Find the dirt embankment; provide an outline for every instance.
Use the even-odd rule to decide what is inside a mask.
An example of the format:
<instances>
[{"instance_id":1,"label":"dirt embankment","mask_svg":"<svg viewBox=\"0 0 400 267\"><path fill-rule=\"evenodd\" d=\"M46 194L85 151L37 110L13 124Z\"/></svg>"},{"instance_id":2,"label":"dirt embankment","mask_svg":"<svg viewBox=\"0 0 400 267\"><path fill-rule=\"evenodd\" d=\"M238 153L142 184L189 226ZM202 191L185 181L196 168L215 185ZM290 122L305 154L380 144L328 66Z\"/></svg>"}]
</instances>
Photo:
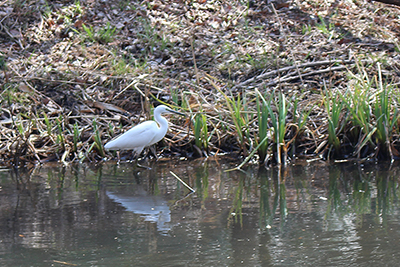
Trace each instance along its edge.
<instances>
[{"instance_id":1,"label":"dirt embankment","mask_svg":"<svg viewBox=\"0 0 400 267\"><path fill-rule=\"evenodd\" d=\"M150 118L152 107L164 103L186 112L187 118L170 117L171 129L157 151L170 156L195 157L233 152L245 157L257 148L255 156L263 161L284 162L298 157L343 159L354 158L398 158L398 122L399 44L399 9L394 6L364 1L299 1L287 2L247 1L101 1L10 1L0 1L0 99L1 107L0 130L0 160L7 164L19 164L23 161L38 162L58 160L65 161L94 161L116 156L103 150L103 143L142 120Z\"/></svg>"}]
</instances>

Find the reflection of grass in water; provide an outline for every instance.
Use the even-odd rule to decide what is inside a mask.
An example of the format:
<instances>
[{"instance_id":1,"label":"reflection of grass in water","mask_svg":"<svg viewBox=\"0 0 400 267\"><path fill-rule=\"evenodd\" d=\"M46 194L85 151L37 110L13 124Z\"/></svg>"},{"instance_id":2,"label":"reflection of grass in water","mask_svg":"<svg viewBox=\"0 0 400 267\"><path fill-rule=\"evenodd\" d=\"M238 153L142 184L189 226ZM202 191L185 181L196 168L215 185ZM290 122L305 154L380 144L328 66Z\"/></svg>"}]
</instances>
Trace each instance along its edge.
<instances>
[{"instance_id":1,"label":"reflection of grass in water","mask_svg":"<svg viewBox=\"0 0 400 267\"><path fill-rule=\"evenodd\" d=\"M394 175L386 172L370 172L359 169L354 172L350 172L345 168L341 169L336 166L328 169L329 181L327 199L327 204L324 218L327 220L344 217L352 214L356 216L358 222L363 221L363 215L370 214L377 214L385 220L387 215L392 213L398 206L398 194L400 189L397 182L393 179ZM275 169L269 170L262 170L257 174L259 193L259 224L261 229L270 228L274 219L278 214L282 223L288 214L286 196L287 188L287 184L279 182L280 172ZM312 194L306 180L295 178L294 186L296 190L297 200L306 199ZM241 211L241 206L242 202L237 198L241 195L246 195L246 192L239 192L239 186L234 199L232 212ZM285 173L281 178L285 176L289 178ZM302 194L307 191L306 195Z\"/></svg>"},{"instance_id":2,"label":"reflection of grass in water","mask_svg":"<svg viewBox=\"0 0 400 267\"><path fill-rule=\"evenodd\" d=\"M237 223L239 217L239 222L242 228L243 224L243 216L242 212L243 202L243 195L244 179L245 178L241 177L238 184L237 188L236 188L234 197L232 207L229 214L228 221L228 225L231 225L233 222Z\"/></svg>"},{"instance_id":3,"label":"reflection of grass in water","mask_svg":"<svg viewBox=\"0 0 400 267\"><path fill-rule=\"evenodd\" d=\"M281 222L283 222L283 219L286 218L287 214L287 210L286 193L286 188L285 183L280 183L279 186L279 204L280 212Z\"/></svg>"},{"instance_id":4,"label":"reflection of grass in water","mask_svg":"<svg viewBox=\"0 0 400 267\"><path fill-rule=\"evenodd\" d=\"M389 172L365 172L361 169L354 173L357 177L353 178L348 172L335 167L330 169L329 174L329 185L328 204L324 219L330 219L334 213L340 217L351 214L356 214L358 221L362 221L363 215L370 214L378 215L385 221L387 215L392 213L398 206L398 196L399 192L398 183L394 181L397 175L393 175Z\"/></svg>"},{"instance_id":5,"label":"reflection of grass in water","mask_svg":"<svg viewBox=\"0 0 400 267\"><path fill-rule=\"evenodd\" d=\"M371 212L371 197L372 199L371 190L371 186L369 180L369 178L367 181L363 180L358 180L358 179L354 181L353 186L352 201L348 201L350 202L350 206L352 206L355 213L358 214L367 214Z\"/></svg>"},{"instance_id":6,"label":"reflection of grass in water","mask_svg":"<svg viewBox=\"0 0 400 267\"><path fill-rule=\"evenodd\" d=\"M340 172L337 168L333 168L333 171L332 168L329 172L329 185L328 200L328 204L326 214L326 218L334 211L342 211L345 207L346 206L342 203L341 194L339 188L338 181L341 174Z\"/></svg>"},{"instance_id":7,"label":"reflection of grass in water","mask_svg":"<svg viewBox=\"0 0 400 267\"><path fill-rule=\"evenodd\" d=\"M315 217L319 219L325 214L326 224L329 228L338 222L345 223L350 219L356 228L368 218L385 221L398 210L398 186L397 175L391 171L372 171L366 167L364 170L345 167L340 168L336 166L329 168L323 173L319 172L322 176L329 175L329 180L322 179L330 184L321 183L323 190L328 190L328 202L316 200L312 198L321 196L319 186L315 187L309 178L311 173L317 173L315 168L304 168L299 176L294 176L289 166L286 172L277 168L266 169L262 168L257 172L249 168L248 173L236 172L232 180L228 175L219 180L216 176L225 174L212 169L215 165L208 161L199 166L191 163L195 180L197 198L202 201L201 209L213 209L214 207L204 205L206 199L212 199L220 197L229 199L231 202L221 208L230 212L226 222L229 227L236 226L246 228L248 224L245 216L253 216L259 207L259 229L277 228L278 221L282 229L290 227L298 215ZM101 181L102 168L94 169L89 172L83 167L78 166L72 172L75 176L69 174L68 167L47 174L50 187L58 190L51 190L54 200L61 198L70 188L71 182L75 182L75 190L81 192L99 190L104 184L109 185L106 180ZM104 172L108 177L120 177L118 182L112 182L119 186L124 182L128 184L139 184L140 176L135 180L122 178L125 173L132 172L130 167L110 165ZM149 171L142 171L139 176L144 175L142 182L149 180L149 187L154 195L162 194L165 185L163 181ZM178 181L177 185L178 189L173 189L176 195L174 199L181 199L183 195L178 195L180 186ZM217 191L222 194L226 193L230 196L215 196ZM180 204L189 205L190 200L188 198ZM181 176L185 169L183 165L183 169L177 171ZM318 225L322 222L315 221L313 225ZM211 181L208 181L209 174L213 177ZM217 180L222 184L212 184ZM309 204L317 204L318 206L309 206ZM252 215L246 212L251 209ZM260 201L256 204L255 197ZM78 173L86 173L79 176Z\"/></svg>"},{"instance_id":8,"label":"reflection of grass in water","mask_svg":"<svg viewBox=\"0 0 400 267\"><path fill-rule=\"evenodd\" d=\"M208 197L208 193L209 179L208 181L209 173L208 174L209 167L207 162L201 167L196 169L195 178L196 176L196 182L195 180L196 186L196 191L198 196L201 196L202 202L202 206L204 209L204 202Z\"/></svg>"},{"instance_id":9,"label":"reflection of grass in water","mask_svg":"<svg viewBox=\"0 0 400 267\"><path fill-rule=\"evenodd\" d=\"M286 186L284 182L284 173L281 168L275 168L271 170L261 169L259 170L257 179L259 180L258 186L260 189L260 223L260 228L270 228L273 223L274 216L279 210L280 220L281 224L283 225L284 221L288 214L287 210L286 191ZM274 182L270 183L270 178Z\"/></svg>"},{"instance_id":10,"label":"reflection of grass in water","mask_svg":"<svg viewBox=\"0 0 400 267\"><path fill-rule=\"evenodd\" d=\"M380 215L385 222L387 218L386 216L394 212L394 208L398 208L399 206L398 202L398 198L400 187L399 189L398 183L397 176L386 172L381 173L377 171L376 178L377 195L376 204L376 208L375 213Z\"/></svg>"},{"instance_id":11,"label":"reflection of grass in water","mask_svg":"<svg viewBox=\"0 0 400 267\"><path fill-rule=\"evenodd\" d=\"M259 174L260 184L260 227L263 228L271 226L273 221L273 213L270 207L270 200L269 202L270 194L270 184L267 175L261 174L260 176ZM265 170L264 167L263 170Z\"/></svg>"}]
</instances>

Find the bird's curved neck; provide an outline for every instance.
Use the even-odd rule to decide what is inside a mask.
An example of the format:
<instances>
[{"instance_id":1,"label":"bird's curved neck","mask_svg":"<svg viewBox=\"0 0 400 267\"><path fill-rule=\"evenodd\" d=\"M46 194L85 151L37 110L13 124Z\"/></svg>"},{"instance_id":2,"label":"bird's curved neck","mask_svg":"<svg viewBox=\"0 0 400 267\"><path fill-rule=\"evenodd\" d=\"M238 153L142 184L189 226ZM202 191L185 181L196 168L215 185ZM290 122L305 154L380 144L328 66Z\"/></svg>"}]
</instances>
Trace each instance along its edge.
<instances>
[{"instance_id":1,"label":"bird's curved neck","mask_svg":"<svg viewBox=\"0 0 400 267\"><path fill-rule=\"evenodd\" d=\"M167 119L162 116L161 113L162 112L155 112L154 116L154 120L158 123L159 129L159 130L156 135L158 135L153 139L158 142L160 140L165 136L168 130L168 123Z\"/></svg>"},{"instance_id":2,"label":"bird's curved neck","mask_svg":"<svg viewBox=\"0 0 400 267\"><path fill-rule=\"evenodd\" d=\"M155 115L154 113L154 118L157 123L158 123L160 128L165 129L163 128L168 128L168 123L167 119L163 117L160 113L156 113Z\"/></svg>"}]
</instances>

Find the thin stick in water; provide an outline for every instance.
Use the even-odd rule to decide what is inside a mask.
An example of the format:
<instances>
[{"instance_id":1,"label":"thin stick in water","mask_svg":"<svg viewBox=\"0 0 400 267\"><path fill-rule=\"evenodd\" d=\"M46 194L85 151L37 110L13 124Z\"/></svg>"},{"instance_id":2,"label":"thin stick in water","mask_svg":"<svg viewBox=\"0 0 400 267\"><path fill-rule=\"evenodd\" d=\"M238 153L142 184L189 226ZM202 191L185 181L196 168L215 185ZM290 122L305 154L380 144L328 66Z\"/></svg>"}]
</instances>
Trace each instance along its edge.
<instances>
[{"instance_id":1,"label":"thin stick in water","mask_svg":"<svg viewBox=\"0 0 400 267\"><path fill-rule=\"evenodd\" d=\"M174 173L171 171L169 172L179 181L184 185L190 190L193 192L195 192L195 190L194 190L181 179Z\"/></svg>"}]
</instances>

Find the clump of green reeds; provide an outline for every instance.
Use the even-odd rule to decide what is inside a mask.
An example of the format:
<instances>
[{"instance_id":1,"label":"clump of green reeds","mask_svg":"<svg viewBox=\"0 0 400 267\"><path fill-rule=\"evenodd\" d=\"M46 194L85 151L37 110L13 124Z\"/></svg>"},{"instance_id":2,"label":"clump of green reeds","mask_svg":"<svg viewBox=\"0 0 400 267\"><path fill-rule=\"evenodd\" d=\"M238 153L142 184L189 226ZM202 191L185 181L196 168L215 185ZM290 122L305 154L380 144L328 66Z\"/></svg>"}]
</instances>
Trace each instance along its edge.
<instances>
[{"instance_id":1,"label":"clump of green reeds","mask_svg":"<svg viewBox=\"0 0 400 267\"><path fill-rule=\"evenodd\" d=\"M357 148L355 154L358 154L359 158L361 149L369 142L373 145L372 137L376 130L372 123L372 110L371 106L372 100L372 95L369 93L373 90L372 87L372 83L368 80L358 80L354 82L354 87L348 89L346 93L341 97L346 106L351 116L350 116L353 127L352 130L352 134L357 140Z\"/></svg>"},{"instance_id":2,"label":"clump of green reeds","mask_svg":"<svg viewBox=\"0 0 400 267\"><path fill-rule=\"evenodd\" d=\"M45 125L46 125L46 129L48 136L51 136L52 134L52 129L53 127L46 113L43 113Z\"/></svg>"},{"instance_id":3,"label":"clump of green reeds","mask_svg":"<svg viewBox=\"0 0 400 267\"><path fill-rule=\"evenodd\" d=\"M258 125L258 137L255 138L255 143L258 148L258 152L259 160L260 162L264 162L267 156L268 150L268 142L267 142L269 126L268 123L268 111L263 103L261 103L260 97L261 96L257 95L256 100L257 113Z\"/></svg>"},{"instance_id":4,"label":"clump of green reeds","mask_svg":"<svg viewBox=\"0 0 400 267\"><path fill-rule=\"evenodd\" d=\"M228 107L231 111L231 117L234 123L239 139L238 138L239 144L244 156L247 156L249 148L250 150L252 146L252 139L250 133L250 124L252 120L252 115L249 111L248 96L244 90L242 97L240 93L236 97L236 101L233 95L227 103Z\"/></svg>"},{"instance_id":5,"label":"clump of green reeds","mask_svg":"<svg viewBox=\"0 0 400 267\"><path fill-rule=\"evenodd\" d=\"M394 128L399 118L399 114L397 106L394 102L392 90L392 86L383 82L379 63L377 63L378 75L370 78L362 65L358 65L360 76L352 74L351 86L341 98L349 113L353 128L351 134L357 138L357 142L356 149L354 153L358 157L362 157L361 152L364 147L366 152L371 151L370 154L376 156L382 155L385 158L389 157L394 158L391 151L392 143L392 137L395 129Z\"/></svg>"},{"instance_id":6,"label":"clump of green reeds","mask_svg":"<svg viewBox=\"0 0 400 267\"><path fill-rule=\"evenodd\" d=\"M273 134L272 140L274 145L272 146L276 161L279 164L286 164L287 158L287 150L289 145L293 139L289 142L285 142L285 136L287 132L288 123L286 121L289 108L285 95L281 92L280 92L276 101L274 98L274 92L269 96L268 101L256 88L256 105L257 111L256 113L258 125L258 134L254 134L253 136L256 146L240 165L233 169L239 169L246 164L257 152L258 154L260 163L264 162L267 156L269 147L268 140L270 137L269 130L270 132L269 121L272 125Z\"/></svg>"},{"instance_id":7,"label":"clump of green reeds","mask_svg":"<svg viewBox=\"0 0 400 267\"><path fill-rule=\"evenodd\" d=\"M381 150L384 155L387 155L393 158L392 147L392 139L395 125L400 117L398 109L396 104L394 104L393 89L391 85L383 83L381 70L380 68L380 64L378 64L378 76L375 80L378 88L378 91L375 98L375 103L373 109L373 113L376 119L376 140L379 145L382 149Z\"/></svg>"},{"instance_id":8,"label":"clump of green reeds","mask_svg":"<svg viewBox=\"0 0 400 267\"><path fill-rule=\"evenodd\" d=\"M205 114L201 113L196 113L193 125L193 129L195 141L195 145L198 149L204 153L206 153L207 150L208 152L208 144L209 140L208 133L207 119Z\"/></svg>"},{"instance_id":9,"label":"clump of green reeds","mask_svg":"<svg viewBox=\"0 0 400 267\"><path fill-rule=\"evenodd\" d=\"M330 151L333 147L334 155L339 157L341 144L339 137L345 123L345 119L343 119L343 112L342 112L344 104L339 92L335 92L334 94L326 88L324 98L324 104L326 111L328 123L328 141L331 146ZM330 152L327 156L329 157Z\"/></svg>"},{"instance_id":10,"label":"clump of green reeds","mask_svg":"<svg viewBox=\"0 0 400 267\"><path fill-rule=\"evenodd\" d=\"M248 109L248 100L245 91L242 97L239 93L235 97L231 92L230 97L225 93L210 79L208 79L216 90L218 90L224 98L228 111L228 115L229 115L235 127L235 130L237 142L242 152L245 157L248 153L248 149L247 145L253 142L250 137L250 130L249 126L252 119L251 114Z\"/></svg>"},{"instance_id":11,"label":"clump of green reeds","mask_svg":"<svg viewBox=\"0 0 400 267\"><path fill-rule=\"evenodd\" d=\"M93 120L93 128L94 134L93 136L94 142L92 146L92 147L95 146L98 152L101 157L105 157L105 152L101 139L100 131L97 124L96 120Z\"/></svg>"},{"instance_id":12,"label":"clump of green reeds","mask_svg":"<svg viewBox=\"0 0 400 267\"><path fill-rule=\"evenodd\" d=\"M66 142L64 134L63 120L64 121L62 116L60 114L60 116L56 121L58 133L57 136L57 144L61 145L63 151L64 149L65 151L65 146Z\"/></svg>"},{"instance_id":13,"label":"clump of green reeds","mask_svg":"<svg viewBox=\"0 0 400 267\"><path fill-rule=\"evenodd\" d=\"M73 126L73 151L76 153L80 152L78 150L78 145L80 140L81 132L81 131L76 121L75 124Z\"/></svg>"},{"instance_id":14,"label":"clump of green reeds","mask_svg":"<svg viewBox=\"0 0 400 267\"><path fill-rule=\"evenodd\" d=\"M287 144L285 144L285 136L287 128L287 124L286 119L288 112L288 104L285 95L281 92L279 93L277 101L273 100L274 97L272 93L269 99L268 102L258 90L257 92L263 103L264 107L267 111L268 114L271 121L272 127L274 131L273 139L276 150L275 149L276 156L276 160L278 164L285 164L287 156ZM274 111L273 107L277 108L276 109L276 115Z\"/></svg>"},{"instance_id":15,"label":"clump of green reeds","mask_svg":"<svg viewBox=\"0 0 400 267\"><path fill-rule=\"evenodd\" d=\"M237 141L239 146L243 152L243 155L247 155L248 150L246 144L250 141L249 130L249 120L250 122L249 116L245 112L247 100L245 94L242 98L239 93L235 99L232 95L229 97L224 93L220 90L224 97L226 101L227 107L229 111L229 114L234 124L237 136Z\"/></svg>"},{"instance_id":16,"label":"clump of green reeds","mask_svg":"<svg viewBox=\"0 0 400 267\"><path fill-rule=\"evenodd\" d=\"M199 96L194 93L187 93L182 96L181 107L183 109L188 109L191 114L191 120L192 130L194 137L194 144L193 146L195 154L200 157L204 156L208 157L209 143L211 138L214 132L209 133L209 129L207 117L206 112L205 113L199 100L198 104L199 110L196 112L193 111L188 99L186 96L189 96L189 98L196 98ZM178 96L175 91L174 96L175 94L175 103L177 104L180 102Z\"/></svg>"}]
</instances>

